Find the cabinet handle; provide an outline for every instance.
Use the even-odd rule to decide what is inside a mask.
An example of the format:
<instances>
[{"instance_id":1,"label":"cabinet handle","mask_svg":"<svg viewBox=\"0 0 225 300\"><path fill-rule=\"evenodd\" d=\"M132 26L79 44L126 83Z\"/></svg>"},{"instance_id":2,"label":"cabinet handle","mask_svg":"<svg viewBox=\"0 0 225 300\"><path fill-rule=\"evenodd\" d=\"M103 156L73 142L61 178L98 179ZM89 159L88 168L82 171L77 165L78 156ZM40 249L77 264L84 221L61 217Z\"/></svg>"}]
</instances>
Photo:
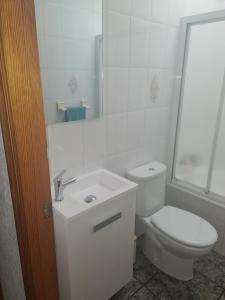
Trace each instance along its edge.
<instances>
[{"instance_id":1,"label":"cabinet handle","mask_svg":"<svg viewBox=\"0 0 225 300\"><path fill-rule=\"evenodd\" d=\"M122 217L122 213L121 212L113 216L98 224L93 227L93 231L96 232L100 230L114 222Z\"/></svg>"}]
</instances>

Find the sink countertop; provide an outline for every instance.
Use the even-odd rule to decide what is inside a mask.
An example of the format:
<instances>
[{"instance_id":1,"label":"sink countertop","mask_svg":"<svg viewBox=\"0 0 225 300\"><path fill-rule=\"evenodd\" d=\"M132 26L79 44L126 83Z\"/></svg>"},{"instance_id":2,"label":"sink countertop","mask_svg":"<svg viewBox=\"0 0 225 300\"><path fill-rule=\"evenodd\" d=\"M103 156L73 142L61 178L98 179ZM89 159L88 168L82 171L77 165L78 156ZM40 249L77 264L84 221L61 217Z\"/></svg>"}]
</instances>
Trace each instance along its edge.
<instances>
[{"instance_id":1,"label":"sink countertop","mask_svg":"<svg viewBox=\"0 0 225 300\"><path fill-rule=\"evenodd\" d=\"M104 169L99 169L95 171L78 177L78 182L71 185L67 187L64 191L64 200L60 202L53 201L53 205L54 213L58 213L62 215L68 222L75 218L98 206L103 205L124 194L137 189L138 185L135 183L109 171ZM90 203L85 203L85 198L90 195L96 196L96 200Z\"/></svg>"}]
</instances>

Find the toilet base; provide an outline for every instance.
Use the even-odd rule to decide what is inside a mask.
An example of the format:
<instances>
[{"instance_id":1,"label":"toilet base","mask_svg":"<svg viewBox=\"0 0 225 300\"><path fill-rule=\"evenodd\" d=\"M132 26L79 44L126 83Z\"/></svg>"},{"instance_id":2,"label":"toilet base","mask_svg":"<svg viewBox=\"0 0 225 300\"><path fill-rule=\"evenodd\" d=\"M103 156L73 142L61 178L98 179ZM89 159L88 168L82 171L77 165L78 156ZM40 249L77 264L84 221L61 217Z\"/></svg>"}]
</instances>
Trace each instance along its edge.
<instances>
[{"instance_id":1,"label":"toilet base","mask_svg":"<svg viewBox=\"0 0 225 300\"><path fill-rule=\"evenodd\" d=\"M193 264L194 260L189 258L181 258L167 251L167 249L163 248L159 245L157 245L157 240L152 241L153 236L149 237L149 235L145 234L145 239L143 252L146 257L158 268L165 273L179 280L186 281L191 280L193 277Z\"/></svg>"}]
</instances>

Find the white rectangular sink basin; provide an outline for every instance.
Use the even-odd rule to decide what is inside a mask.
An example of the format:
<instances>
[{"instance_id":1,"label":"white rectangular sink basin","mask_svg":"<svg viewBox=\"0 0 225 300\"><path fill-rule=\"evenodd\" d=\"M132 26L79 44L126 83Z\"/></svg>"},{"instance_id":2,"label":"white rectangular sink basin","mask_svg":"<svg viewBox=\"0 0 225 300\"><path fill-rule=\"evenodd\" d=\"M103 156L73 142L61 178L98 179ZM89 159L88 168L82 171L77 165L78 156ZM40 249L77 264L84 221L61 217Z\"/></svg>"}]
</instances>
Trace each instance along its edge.
<instances>
[{"instance_id":1,"label":"white rectangular sink basin","mask_svg":"<svg viewBox=\"0 0 225 300\"><path fill-rule=\"evenodd\" d=\"M64 191L64 200L60 202L54 201L53 206L54 210L59 213L63 215L66 219L70 219L75 217L83 213L92 208L102 204L126 193L137 188L137 184L130 181L105 169L100 169L90 173L89 173L79 177L77 182L67 187Z\"/></svg>"}]
</instances>

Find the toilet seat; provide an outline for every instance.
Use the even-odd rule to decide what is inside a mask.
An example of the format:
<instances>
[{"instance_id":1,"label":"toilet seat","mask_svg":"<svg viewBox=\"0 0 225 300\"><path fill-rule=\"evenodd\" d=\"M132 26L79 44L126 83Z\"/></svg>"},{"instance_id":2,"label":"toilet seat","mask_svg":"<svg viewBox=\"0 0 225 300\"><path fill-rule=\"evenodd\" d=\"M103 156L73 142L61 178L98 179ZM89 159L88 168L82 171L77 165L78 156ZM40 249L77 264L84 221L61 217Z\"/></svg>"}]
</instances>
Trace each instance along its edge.
<instances>
[{"instance_id":1,"label":"toilet seat","mask_svg":"<svg viewBox=\"0 0 225 300\"><path fill-rule=\"evenodd\" d=\"M169 206L165 206L159 211L153 215L151 217L148 221L156 228L166 236L171 239L183 245L194 248L203 248L208 247L214 244L218 237L217 233L213 226L205 220L198 216L191 213L178 208L173 207Z\"/></svg>"}]
</instances>

